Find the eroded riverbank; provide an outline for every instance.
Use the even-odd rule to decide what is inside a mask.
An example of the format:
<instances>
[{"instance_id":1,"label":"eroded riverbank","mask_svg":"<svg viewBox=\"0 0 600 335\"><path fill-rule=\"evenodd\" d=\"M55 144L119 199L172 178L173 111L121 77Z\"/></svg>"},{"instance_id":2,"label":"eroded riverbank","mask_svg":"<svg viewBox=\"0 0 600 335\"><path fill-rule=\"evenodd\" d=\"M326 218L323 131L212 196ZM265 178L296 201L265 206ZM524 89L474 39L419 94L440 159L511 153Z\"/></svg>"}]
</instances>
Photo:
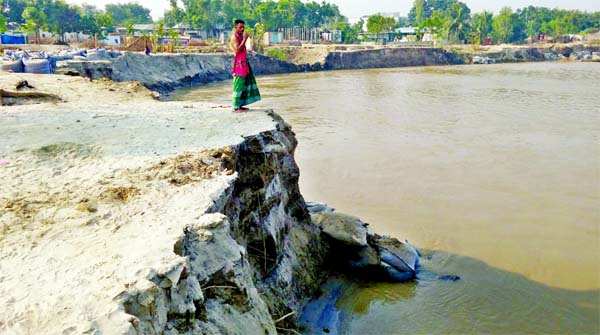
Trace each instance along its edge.
<instances>
[{"instance_id":1,"label":"eroded riverbank","mask_svg":"<svg viewBox=\"0 0 600 335\"><path fill-rule=\"evenodd\" d=\"M420 281L411 287L405 286L356 284L352 294L343 295L334 306L341 308L340 319L332 317L329 321L351 334L442 333L598 333L600 323L599 238L598 188L599 99L595 89L600 68L596 63L566 62L540 62L478 66L445 66L298 74L257 78L267 102L280 106L280 113L294 128L300 142L296 157L302 172L300 180L301 191L308 199L319 199L345 212L359 215L377 231L402 236L421 248L429 249L421 263L424 270L437 271L441 268L462 278L458 283ZM172 93L172 98L192 101L205 99L226 103L229 99L230 86L224 84ZM295 96L310 97L299 101Z\"/></svg>"},{"instance_id":2,"label":"eroded riverbank","mask_svg":"<svg viewBox=\"0 0 600 335\"><path fill-rule=\"evenodd\" d=\"M577 44L570 45L514 46L484 50L449 50L442 48L402 48L394 47L386 48L348 49L336 48L319 50L315 52L311 49L301 50L308 56L294 58L298 63L282 61L257 54L251 57L251 63L256 75L263 75L334 70L342 70L444 65L460 65L481 62L509 63L565 60L581 58L583 54L600 61L600 46ZM69 61L60 63L57 72L83 76L93 79L107 78L119 82L136 80L150 89L165 93L175 89L201 85L230 79L232 56L225 54L162 54L147 56L140 53L126 53L122 56L114 59L99 61Z\"/></svg>"},{"instance_id":3,"label":"eroded riverbank","mask_svg":"<svg viewBox=\"0 0 600 335\"><path fill-rule=\"evenodd\" d=\"M2 273L3 305L10 308L0 326L8 330L53 332L98 329L156 330L165 327L171 334L197 327L206 333L291 330L309 291L315 290L329 268L316 267L327 246L319 229L312 225L297 186L298 169L289 153L296 147L287 127L272 114L254 113L236 116L224 108L196 101L228 102L229 87L213 87L184 102L153 102L155 95L137 83L92 82L70 77L3 76L3 89L15 90L16 79L25 79L35 87L60 99L40 104L30 97L19 102L31 104L1 107L4 135L0 169L4 183L2 191ZM594 255L594 248L579 248L598 235L585 223L596 214L586 190L595 184L575 182L582 177L597 181L597 174L586 169L597 116L587 104L597 98L586 89L595 78L594 71L578 68L584 64L571 63L566 69L551 68L548 64L480 67L438 67L309 74L285 84L283 76L260 79L269 102L283 107L282 112L297 128L301 142L329 150L300 150L300 158L323 163L302 169L311 182L302 188L313 199L323 199L346 211L365 216L376 229L409 238L418 245L466 254L475 249L478 260L437 251L424 253L423 273L455 273L463 280L449 283L427 275L408 285L347 284L351 292L338 292L337 310L324 309L328 330L350 333L437 332L450 329L457 332L597 332L597 296L589 255ZM532 170L509 169L512 159L493 165L494 159L471 153L481 146L494 157L507 155L508 147L516 147L517 157L527 157ZM579 230L568 229L568 237L583 233L584 239L560 238L544 239L573 217ZM347 91L360 88L350 101L331 101L332 86ZM531 267L523 255L537 255L537 260L568 256L570 262L536 263ZM528 207L527 197L555 187L570 191L535 197L535 207ZM579 94L564 92L565 78L578 78ZM222 247L218 259L191 256L207 253L206 245ZM78 310L91 305L89 315L61 312L74 300ZM548 102L545 113L530 109L532 99ZM489 222L491 213L502 220L501 224L477 228L477 222ZM468 93L480 98L456 105L449 102ZM376 264L381 255L368 252L359 260ZM513 97L499 106L481 97ZM348 112L360 105L361 96L369 103L362 114ZM286 90L312 98L300 105ZM543 222L548 229L527 229L527 222ZM582 287L578 290L548 287L539 278L563 287ZM227 216L189 214L212 212L221 207ZM400 314L401 321L419 319L427 322L393 324ZM437 166L434 158L442 152L444 170ZM453 145L460 133L473 138ZM350 244L368 240L349 234ZM526 233L509 236L518 224ZM553 155L548 164L547 151L569 149ZM507 259L521 262L505 271ZM437 190L432 201L427 201L427 190ZM535 76L546 72L544 87ZM442 213L453 207L459 218ZM349 312L347 307L352 297L359 297ZM556 127L549 127L555 117L563 121ZM451 323L435 315L453 315ZM555 175L569 167L578 172ZM477 236L476 244L460 237ZM347 80L346 75L358 75L360 80ZM510 272L524 270L527 278ZM403 172L403 178L392 178L395 172ZM400 100L392 92L407 93ZM318 77L319 84L304 82ZM463 129L470 121L479 125ZM549 175L551 183L538 180ZM305 133L306 126L319 132ZM500 205L516 209L504 212ZM303 323L304 330L317 329ZM15 103L14 96L2 102ZM359 176L376 178L365 182Z\"/></svg>"},{"instance_id":4,"label":"eroded riverbank","mask_svg":"<svg viewBox=\"0 0 600 335\"><path fill-rule=\"evenodd\" d=\"M1 83L0 131L4 136L0 148L0 270L1 333L91 334L275 334L295 330L302 310L330 273L361 272L368 280L403 281L415 279L418 265L417 250L409 244L371 232L360 219L337 213L323 204L306 204L298 188L299 171L293 156L297 143L290 126L272 111L255 111L237 115L228 109L207 103L155 101L156 94L136 83L116 83L106 80L91 82L85 78L2 73ZM42 95L56 97L51 101L38 98Z\"/></svg>"}]
</instances>

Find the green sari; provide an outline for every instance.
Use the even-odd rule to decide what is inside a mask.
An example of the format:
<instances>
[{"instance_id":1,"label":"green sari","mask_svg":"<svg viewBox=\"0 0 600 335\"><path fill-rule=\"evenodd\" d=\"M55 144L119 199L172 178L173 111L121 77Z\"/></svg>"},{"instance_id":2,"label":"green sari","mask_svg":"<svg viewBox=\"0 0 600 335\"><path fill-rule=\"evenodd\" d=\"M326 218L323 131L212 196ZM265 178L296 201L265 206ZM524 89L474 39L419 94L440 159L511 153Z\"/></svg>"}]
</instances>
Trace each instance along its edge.
<instances>
[{"instance_id":1,"label":"green sari","mask_svg":"<svg viewBox=\"0 0 600 335\"><path fill-rule=\"evenodd\" d=\"M251 67L248 74L244 77L234 76L233 81L233 109L235 110L241 108L241 107L261 100L260 93L254 76ZM250 67L249 63L247 67Z\"/></svg>"}]
</instances>

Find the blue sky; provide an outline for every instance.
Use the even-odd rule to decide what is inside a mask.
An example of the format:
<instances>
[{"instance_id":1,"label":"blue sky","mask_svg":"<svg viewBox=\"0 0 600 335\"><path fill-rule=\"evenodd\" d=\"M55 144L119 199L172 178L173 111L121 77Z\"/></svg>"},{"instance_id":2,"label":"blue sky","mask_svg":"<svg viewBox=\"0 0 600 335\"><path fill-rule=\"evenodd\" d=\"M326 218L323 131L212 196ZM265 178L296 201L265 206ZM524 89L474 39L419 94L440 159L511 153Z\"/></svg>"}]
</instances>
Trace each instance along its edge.
<instances>
[{"instance_id":1,"label":"blue sky","mask_svg":"<svg viewBox=\"0 0 600 335\"><path fill-rule=\"evenodd\" d=\"M475 13L484 10L489 10L496 12L501 8L508 5L514 9L524 7L531 5L548 7L552 8L557 7L567 9L577 9L591 11L600 11L600 0L460 0L467 4ZM399 12L402 14L407 14L414 0L329 0L329 2L337 4L345 16L354 17L380 12ZM158 19L169 5L169 0L146 0L137 2L152 10L152 15L154 19ZM87 2L102 8L106 3L129 2L121 0L67 0L68 2L80 4Z\"/></svg>"}]
</instances>

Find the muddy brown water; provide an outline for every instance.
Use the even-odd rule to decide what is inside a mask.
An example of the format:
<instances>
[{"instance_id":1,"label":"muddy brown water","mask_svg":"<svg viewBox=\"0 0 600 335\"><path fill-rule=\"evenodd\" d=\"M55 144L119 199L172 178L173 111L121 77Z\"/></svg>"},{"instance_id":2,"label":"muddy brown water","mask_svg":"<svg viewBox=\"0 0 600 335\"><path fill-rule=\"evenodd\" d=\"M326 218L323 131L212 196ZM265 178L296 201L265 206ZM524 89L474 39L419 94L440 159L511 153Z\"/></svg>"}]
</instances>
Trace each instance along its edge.
<instances>
[{"instance_id":1,"label":"muddy brown water","mask_svg":"<svg viewBox=\"0 0 600 335\"><path fill-rule=\"evenodd\" d=\"M422 266L430 272L458 274L463 279L456 283L425 281L402 285L356 285L339 299L336 307L347 312L337 331L350 334L453 333L545 333L600 334L600 63L556 63L431 67L310 73L261 77L257 79L264 99L252 108L273 108L292 125L299 141L296 157L301 170L300 189L307 200L316 200L363 219L376 231L406 239L428 252ZM170 98L230 104L230 82L177 92Z\"/></svg>"}]
</instances>

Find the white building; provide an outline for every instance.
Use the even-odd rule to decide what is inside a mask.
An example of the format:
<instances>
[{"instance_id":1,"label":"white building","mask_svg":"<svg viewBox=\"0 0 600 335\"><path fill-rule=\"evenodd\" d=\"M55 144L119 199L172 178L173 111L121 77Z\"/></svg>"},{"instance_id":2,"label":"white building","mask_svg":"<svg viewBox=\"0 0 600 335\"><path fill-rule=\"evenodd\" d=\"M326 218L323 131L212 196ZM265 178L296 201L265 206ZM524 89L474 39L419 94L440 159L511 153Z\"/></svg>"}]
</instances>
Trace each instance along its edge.
<instances>
[{"instance_id":1,"label":"white building","mask_svg":"<svg viewBox=\"0 0 600 335\"><path fill-rule=\"evenodd\" d=\"M69 33L64 33L63 37L64 41L68 43L77 42L82 42L91 40L94 38L90 35L79 32L67 32Z\"/></svg>"},{"instance_id":2,"label":"white building","mask_svg":"<svg viewBox=\"0 0 600 335\"><path fill-rule=\"evenodd\" d=\"M185 23L179 23L172 27L172 29L181 34L185 33L192 30L190 25Z\"/></svg>"},{"instance_id":3,"label":"white building","mask_svg":"<svg viewBox=\"0 0 600 335\"><path fill-rule=\"evenodd\" d=\"M283 42L283 32L276 32L270 31L272 32L266 32L263 37L263 43L267 45L278 44L284 43Z\"/></svg>"},{"instance_id":4,"label":"white building","mask_svg":"<svg viewBox=\"0 0 600 335\"><path fill-rule=\"evenodd\" d=\"M121 45L122 40L120 35L118 34L110 34L103 40L98 41L102 44L110 46L117 46Z\"/></svg>"},{"instance_id":5,"label":"white building","mask_svg":"<svg viewBox=\"0 0 600 335\"><path fill-rule=\"evenodd\" d=\"M143 36L144 34L149 35L153 33L158 27L158 25L152 24L134 24L133 27L134 32L134 36Z\"/></svg>"}]
</instances>

